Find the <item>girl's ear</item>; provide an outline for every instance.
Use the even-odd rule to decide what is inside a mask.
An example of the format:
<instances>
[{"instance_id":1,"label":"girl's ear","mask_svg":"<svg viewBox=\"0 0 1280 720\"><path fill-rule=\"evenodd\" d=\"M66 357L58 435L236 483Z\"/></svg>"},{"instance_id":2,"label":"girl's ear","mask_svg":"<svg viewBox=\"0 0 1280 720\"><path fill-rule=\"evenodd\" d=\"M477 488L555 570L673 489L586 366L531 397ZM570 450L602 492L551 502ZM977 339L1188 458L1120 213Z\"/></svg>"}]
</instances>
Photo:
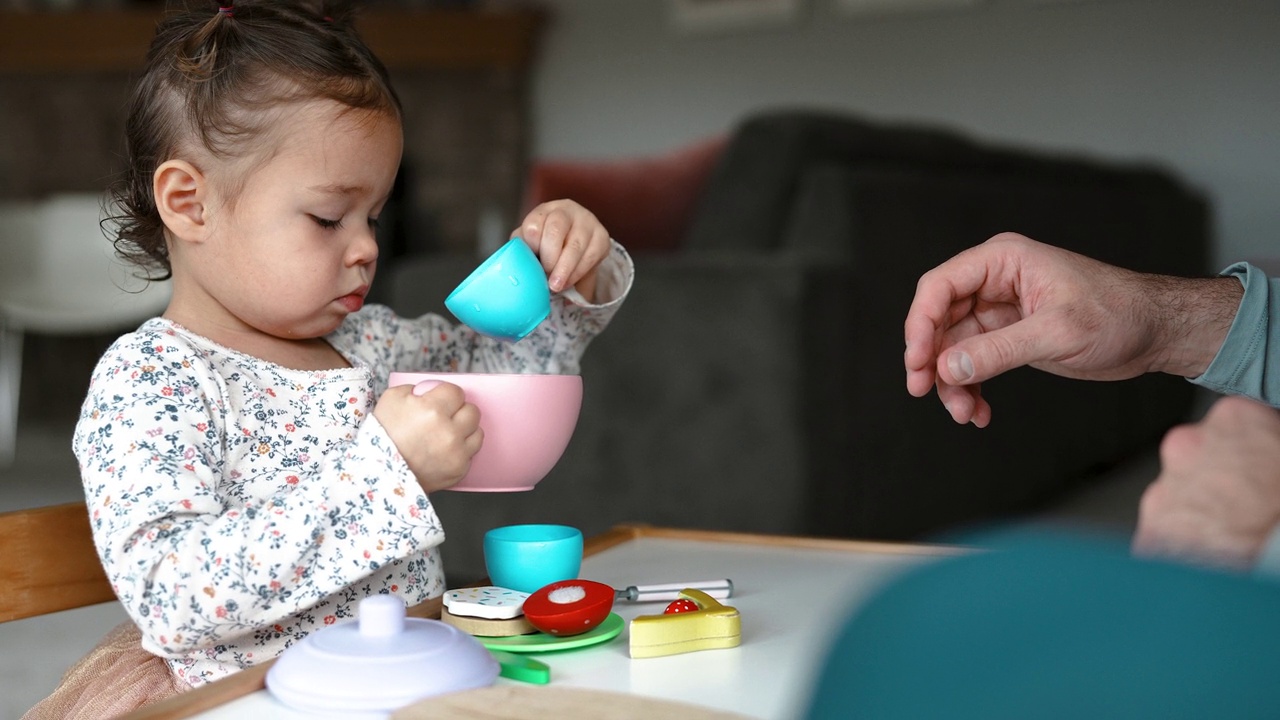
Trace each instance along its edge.
<instances>
[{"instance_id":1,"label":"girl's ear","mask_svg":"<svg viewBox=\"0 0 1280 720\"><path fill-rule=\"evenodd\" d=\"M168 160L158 167L153 176L153 193L161 220L175 239L198 242L203 240L207 233L208 227L206 212L206 203L208 199L208 186L202 173L190 163L180 160Z\"/></svg>"}]
</instances>

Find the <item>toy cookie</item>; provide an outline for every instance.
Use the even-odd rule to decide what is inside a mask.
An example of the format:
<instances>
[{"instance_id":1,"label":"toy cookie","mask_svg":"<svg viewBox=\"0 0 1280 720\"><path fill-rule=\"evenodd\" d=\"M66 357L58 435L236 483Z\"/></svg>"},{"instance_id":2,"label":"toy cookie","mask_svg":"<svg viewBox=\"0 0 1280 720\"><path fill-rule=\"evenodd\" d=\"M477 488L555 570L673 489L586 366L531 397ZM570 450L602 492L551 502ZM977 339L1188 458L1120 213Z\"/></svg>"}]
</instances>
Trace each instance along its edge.
<instances>
[{"instance_id":1,"label":"toy cookie","mask_svg":"<svg viewBox=\"0 0 1280 720\"><path fill-rule=\"evenodd\" d=\"M523 604L530 594L494 586L479 587L450 590L443 597L443 604L453 615L491 619L508 619L520 616L523 612Z\"/></svg>"},{"instance_id":2,"label":"toy cookie","mask_svg":"<svg viewBox=\"0 0 1280 720\"><path fill-rule=\"evenodd\" d=\"M538 630L524 617L522 607L529 594L493 586L474 587L448 591L443 598L442 621L471 635L485 637L507 637L530 634Z\"/></svg>"}]
</instances>

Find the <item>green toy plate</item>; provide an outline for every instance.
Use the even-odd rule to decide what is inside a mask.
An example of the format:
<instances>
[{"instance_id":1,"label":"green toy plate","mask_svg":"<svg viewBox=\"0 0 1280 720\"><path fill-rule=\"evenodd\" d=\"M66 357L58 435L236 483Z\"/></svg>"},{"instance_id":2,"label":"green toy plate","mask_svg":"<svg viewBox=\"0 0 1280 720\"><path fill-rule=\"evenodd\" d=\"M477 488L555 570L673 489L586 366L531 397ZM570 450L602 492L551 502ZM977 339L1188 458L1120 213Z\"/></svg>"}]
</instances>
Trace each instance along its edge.
<instances>
[{"instance_id":1,"label":"green toy plate","mask_svg":"<svg viewBox=\"0 0 1280 720\"><path fill-rule=\"evenodd\" d=\"M626 624L621 617L615 613L610 613L603 623L590 631L582 634L570 636L558 636L542 633L505 637L476 637L483 645L491 650L528 653L557 651L588 646L605 642L619 635Z\"/></svg>"}]
</instances>

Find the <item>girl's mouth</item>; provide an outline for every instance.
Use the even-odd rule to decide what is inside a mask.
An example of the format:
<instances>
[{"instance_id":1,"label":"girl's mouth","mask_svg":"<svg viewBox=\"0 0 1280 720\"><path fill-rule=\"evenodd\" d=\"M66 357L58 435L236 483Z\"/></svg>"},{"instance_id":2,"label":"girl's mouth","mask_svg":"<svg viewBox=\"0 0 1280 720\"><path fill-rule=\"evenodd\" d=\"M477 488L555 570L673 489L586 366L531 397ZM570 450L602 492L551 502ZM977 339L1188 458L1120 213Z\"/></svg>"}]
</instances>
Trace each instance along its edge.
<instances>
[{"instance_id":1,"label":"girl's mouth","mask_svg":"<svg viewBox=\"0 0 1280 720\"><path fill-rule=\"evenodd\" d=\"M345 307L348 311L353 313L361 309L364 303L364 297L362 293L352 293L338 298L338 303Z\"/></svg>"}]
</instances>

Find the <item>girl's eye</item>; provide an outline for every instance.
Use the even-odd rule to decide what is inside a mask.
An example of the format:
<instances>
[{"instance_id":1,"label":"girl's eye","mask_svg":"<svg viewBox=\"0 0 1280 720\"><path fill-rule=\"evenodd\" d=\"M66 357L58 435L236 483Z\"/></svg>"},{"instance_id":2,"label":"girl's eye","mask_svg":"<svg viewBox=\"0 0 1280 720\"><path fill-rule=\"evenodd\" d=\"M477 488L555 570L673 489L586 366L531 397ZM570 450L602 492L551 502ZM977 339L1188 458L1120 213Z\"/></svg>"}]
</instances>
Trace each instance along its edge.
<instances>
[{"instance_id":1,"label":"girl's eye","mask_svg":"<svg viewBox=\"0 0 1280 720\"><path fill-rule=\"evenodd\" d=\"M312 219L322 228L331 230L340 228L342 225L341 219L335 220L331 220L312 215Z\"/></svg>"},{"instance_id":2,"label":"girl's eye","mask_svg":"<svg viewBox=\"0 0 1280 720\"><path fill-rule=\"evenodd\" d=\"M378 218L370 217L368 220L369 227L375 230L379 227L379 222Z\"/></svg>"}]
</instances>

